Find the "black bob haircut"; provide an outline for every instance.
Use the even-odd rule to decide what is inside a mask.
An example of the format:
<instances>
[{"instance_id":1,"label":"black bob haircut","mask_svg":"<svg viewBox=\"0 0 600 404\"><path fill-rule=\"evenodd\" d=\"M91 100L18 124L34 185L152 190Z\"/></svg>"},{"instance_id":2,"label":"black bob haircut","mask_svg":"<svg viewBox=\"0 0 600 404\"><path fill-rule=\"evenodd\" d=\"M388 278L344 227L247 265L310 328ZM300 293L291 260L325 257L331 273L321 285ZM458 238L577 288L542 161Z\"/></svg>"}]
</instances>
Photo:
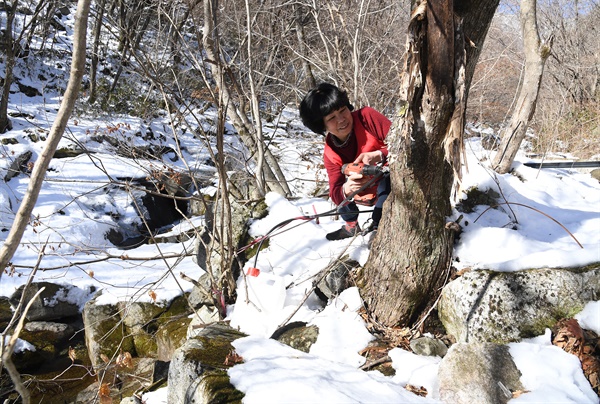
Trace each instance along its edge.
<instances>
[{"instance_id":1,"label":"black bob haircut","mask_svg":"<svg viewBox=\"0 0 600 404\"><path fill-rule=\"evenodd\" d=\"M305 96L301 102L299 108L300 117L304 125L315 133L325 135L325 128L324 117L335 111L347 106L352 111L354 108L350 103L346 92L331 84L327 83L322 83L310 90Z\"/></svg>"}]
</instances>

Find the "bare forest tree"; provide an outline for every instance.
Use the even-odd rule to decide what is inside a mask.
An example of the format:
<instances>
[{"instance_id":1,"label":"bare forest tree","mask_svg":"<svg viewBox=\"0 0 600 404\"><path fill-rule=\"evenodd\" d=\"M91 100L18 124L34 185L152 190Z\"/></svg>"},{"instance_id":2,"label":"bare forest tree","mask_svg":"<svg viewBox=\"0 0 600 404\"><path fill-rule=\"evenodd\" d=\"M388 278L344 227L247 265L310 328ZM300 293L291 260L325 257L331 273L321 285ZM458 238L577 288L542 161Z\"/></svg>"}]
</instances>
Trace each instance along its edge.
<instances>
[{"instance_id":1,"label":"bare forest tree","mask_svg":"<svg viewBox=\"0 0 600 404\"><path fill-rule=\"evenodd\" d=\"M495 128L500 127L508 115L508 109L513 105L515 96L520 84L523 68L522 36L514 34L519 32L518 3L513 7L503 4L505 12L497 12L492 21L487 39L484 45L476 67L471 87L469 93L469 103L467 107L467 119L471 122L490 125Z\"/></svg>"},{"instance_id":2,"label":"bare forest tree","mask_svg":"<svg viewBox=\"0 0 600 404\"><path fill-rule=\"evenodd\" d=\"M510 122L504 130L499 149L491 166L498 172L503 174L510 171L511 166L525 136L536 107L546 60L550 54L553 39L552 35L547 41L541 41L539 37L536 8L536 0L521 0L521 26L525 51L525 67L523 75L523 80Z\"/></svg>"},{"instance_id":3,"label":"bare forest tree","mask_svg":"<svg viewBox=\"0 0 600 404\"><path fill-rule=\"evenodd\" d=\"M450 212L450 200L452 184L461 171L465 106L475 66L490 24L498 4L498 0L463 2L454 9L452 1L434 2L420 2L412 12L407 42L407 57L401 90L402 100L392 131L388 137L392 191L385 204L383 218L364 272L364 299L375 320L386 326L415 324L428 307L432 307L443 286L451 274L451 260L454 234L445 224Z\"/></svg>"},{"instance_id":4,"label":"bare forest tree","mask_svg":"<svg viewBox=\"0 0 600 404\"><path fill-rule=\"evenodd\" d=\"M0 133L4 133L12 128L12 125L8 116L8 111L10 88L13 83L13 71L15 63L15 49L18 45L18 41L15 41L13 37L13 26L16 10L18 6L18 0L14 0L10 7L7 3L5 6L6 18L6 24L2 40L3 44L2 48L6 56L5 69L2 88L2 92L0 95Z\"/></svg>"},{"instance_id":5,"label":"bare forest tree","mask_svg":"<svg viewBox=\"0 0 600 404\"><path fill-rule=\"evenodd\" d=\"M537 136L532 140L535 151L540 154L570 152L581 158L589 158L600 153L599 108L600 80L600 55L597 50L600 46L600 29L596 22L600 16L600 4L595 1L538 2L538 18L542 32L546 35L553 34L555 38L550 55L546 63L545 76L539 95L538 106L533 125Z\"/></svg>"}]
</instances>

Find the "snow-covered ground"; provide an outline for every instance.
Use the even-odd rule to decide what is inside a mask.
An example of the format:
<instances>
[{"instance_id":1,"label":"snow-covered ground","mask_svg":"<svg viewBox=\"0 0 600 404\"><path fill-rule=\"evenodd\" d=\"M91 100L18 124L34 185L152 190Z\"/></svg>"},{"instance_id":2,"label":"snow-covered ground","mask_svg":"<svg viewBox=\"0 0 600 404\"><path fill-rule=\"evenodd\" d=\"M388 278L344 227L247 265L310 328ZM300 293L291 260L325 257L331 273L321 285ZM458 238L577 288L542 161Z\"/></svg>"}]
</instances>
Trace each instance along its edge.
<instances>
[{"instance_id":1,"label":"snow-covered ground","mask_svg":"<svg viewBox=\"0 0 600 404\"><path fill-rule=\"evenodd\" d=\"M27 280L44 248L35 280L69 284L80 288L67 298L83 306L92 287L103 291L100 302L131 301L169 301L193 286L179 277L180 272L197 279L203 272L187 254L193 242L147 245L125 251L113 247L103 235L119 221L120 226L134 226L139 220L132 206L132 194L108 192L109 178L142 177L166 163L176 169L201 168L208 157L206 144L188 132L178 134L178 144L173 138L167 116L147 122L140 118L123 116L102 118L72 117L60 147L81 143L95 153L53 160L34 211L34 217L11 264L0 280L0 295L9 296ZM390 377L377 372L358 370L364 359L358 353L372 339L357 311L362 304L357 288L348 289L323 308L313 295L298 308L311 284L311 277L344 251L362 264L369 258L368 235L349 241L328 242L324 235L342 225L330 217L293 226L270 240L269 247L245 265L260 269L258 277L246 277L254 305L246 305L242 300L228 308L228 321L251 336L233 342L239 355L246 360L228 370L233 384L246 394L244 403L371 403L438 402L437 373L440 357L422 357L396 347L389 353L397 375ZM513 271L534 267L565 267L600 262L600 184L587 173L569 169L531 169L522 164L528 159L521 154L515 163L517 175L497 175L487 167L492 155L481 147L480 137L467 139L468 169L464 175L462 188L495 189L511 204L485 211L484 205L463 217L463 234L455 249L457 268L490 269ZM331 210L332 203L314 196L317 183L325 179L320 163L321 139L303 128L293 107L283 110L277 126L270 124L265 127L297 198L289 200L275 194L266 195L270 215L252 224L251 233L258 238L284 219ZM549 332L534 339L510 344L510 351L522 375L522 382L529 392L509 402L514 403L598 403L598 399L584 378L577 358L551 345ZM60 96L51 94L49 85L43 96L25 97L14 85L9 108L14 129L0 136L0 174L3 178L14 157L30 149L36 161L45 143L34 139L46 136L57 112ZM134 161L118 155L107 143L93 142L92 136L107 136L132 146L144 144L136 133L147 133L151 129L157 145L179 150L179 161ZM319 326L319 338L307 355L267 338L295 310L293 321L300 320ZM28 176L21 174L7 182L0 182L0 244L4 241L28 185ZM576 317L582 326L600 334L600 301L591 302ZM144 396L146 404L166 404L166 388ZM427 398L414 395L403 387L408 384L427 388ZM70 29L58 34L65 54L69 53ZM214 111L208 109L202 118L207 131L215 119ZM25 85L37 86L36 80L27 81L25 71L15 71ZM244 296L246 288L241 277L238 283L238 296ZM72 26L72 15L62 18L67 27ZM57 75L51 88L64 86ZM228 141L233 149L240 149L233 136ZM192 224L182 221L181 228Z\"/></svg>"},{"instance_id":2,"label":"snow-covered ground","mask_svg":"<svg viewBox=\"0 0 600 404\"><path fill-rule=\"evenodd\" d=\"M261 271L258 277L246 277L254 304L249 306L240 299L227 310L232 325L251 335L233 343L245 362L229 369L233 384L246 394L246 403L379 402L436 402L438 358L422 357L395 347L390 353L396 373L393 377L357 369L365 360L358 353L372 339L357 311L362 305L357 288L348 289L324 309L314 295L299 306L311 284L311 277L344 251L362 264L369 258L368 235L356 238L350 245L348 240L329 242L324 235L342 224L329 216L316 221L293 222L270 240L269 247L247 263L246 269L255 266ZM106 122L73 118L64 146L76 139L96 148L96 154L53 160L34 212L35 224L27 229L22 244L12 260L14 273L4 273L0 283L0 295L9 296L26 281L43 245L47 246L35 279L79 286L83 292L70 298L82 305L89 297L90 286L103 290L102 303L121 300L168 301L192 287L177 276L182 272L195 279L204 272L187 256L179 257L191 248L191 242L140 246L125 252L110 245L103 236L118 216L123 223L138 221L127 192L110 198L104 190L108 173L113 177L142 175L163 162L134 162L104 149L106 145L90 143L88 133L110 127ZM533 267L577 266L600 261L600 184L587 173L566 169L532 169L521 164L527 159L521 154L515 164L518 175L497 175L486 166L491 155L481 147L480 137L467 140L468 166L461 188L491 188L502 194L511 205L489 210L483 205L463 217L464 231L455 250L457 267L486 268L511 271ZM258 238L281 221L304 214L329 211L333 206L328 200L312 197L316 178L324 178L318 167L321 139L303 130L294 109L285 109L279 127L267 128L275 138L275 146L298 199L288 200L277 194L267 194L268 216L251 224L251 233ZM533 402L598 403L598 399L585 380L576 358L551 345L549 333L532 340L509 345L528 392L511 402ZM303 321L318 325L321 334L308 355L267 338L295 311L292 321ZM1 228L8 229L29 180L22 174L0 185ZM28 149L34 151L34 162L44 143L27 141L32 125L20 117L12 131L0 137L19 139L19 144L2 146L1 170L4 174L13 156ZM577 317L583 326L600 333L600 302L591 302ZM33 116L32 122L49 122L47 109L41 109L40 100L21 98L18 109ZM192 137L179 137L188 161L200 161L205 146ZM141 120L127 117L116 136L129 137L145 125ZM146 403L166 403L166 389L145 395ZM406 384L426 387L429 396L421 398L403 389ZM244 277L238 281L238 296L245 296ZM155 121L154 134L169 126ZM1 232L0 241L5 239L7 231ZM294 131L290 137L283 129Z\"/></svg>"}]
</instances>

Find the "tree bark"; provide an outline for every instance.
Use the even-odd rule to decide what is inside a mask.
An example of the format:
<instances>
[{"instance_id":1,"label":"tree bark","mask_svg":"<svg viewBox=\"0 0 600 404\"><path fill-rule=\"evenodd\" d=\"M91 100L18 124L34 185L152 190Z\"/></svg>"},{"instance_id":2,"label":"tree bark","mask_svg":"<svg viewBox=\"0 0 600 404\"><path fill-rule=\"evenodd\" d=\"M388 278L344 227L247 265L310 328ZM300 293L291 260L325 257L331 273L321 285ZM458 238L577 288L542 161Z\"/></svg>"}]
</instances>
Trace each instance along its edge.
<instances>
[{"instance_id":1,"label":"tree bark","mask_svg":"<svg viewBox=\"0 0 600 404\"><path fill-rule=\"evenodd\" d=\"M450 198L455 176L460 177L463 145L464 115L468 92L477 59L490 23L498 4L498 0L466 1L460 3L460 10L455 9L451 0L436 2L422 1L412 12L408 33L406 62L401 89L402 103L388 138L392 191L384 206L383 218L366 264L363 279L363 296L370 312L379 323L388 326L414 324L428 307L432 306L449 276L454 234L445 227L447 216L451 214Z\"/></svg>"},{"instance_id":2,"label":"tree bark","mask_svg":"<svg viewBox=\"0 0 600 404\"><path fill-rule=\"evenodd\" d=\"M106 5L106 0L100 0L98 3L96 17L93 32L93 46L91 54L91 61L89 77L90 86L88 102L92 104L96 101L97 95L97 68L99 59L100 37L102 29L103 21Z\"/></svg>"},{"instance_id":3,"label":"tree bark","mask_svg":"<svg viewBox=\"0 0 600 404\"><path fill-rule=\"evenodd\" d=\"M303 77L306 83L307 89L315 88L317 84L310 64L308 61L308 54L306 48L304 30L304 25L303 6L300 4L295 4L293 5L295 16L294 20L298 45L298 51L301 56L301 58Z\"/></svg>"},{"instance_id":4,"label":"tree bark","mask_svg":"<svg viewBox=\"0 0 600 404\"><path fill-rule=\"evenodd\" d=\"M4 269L8 264L18 246L27 225L41 189L47 169L65 129L75 104L78 94L85 68L86 48L86 35L88 18L91 0L79 0L75 17L73 49L73 54L69 81L60 107L50 132L44 149L34 166L28 188L19 208L10 231L0 251L0 279Z\"/></svg>"},{"instance_id":5,"label":"tree bark","mask_svg":"<svg viewBox=\"0 0 600 404\"><path fill-rule=\"evenodd\" d=\"M10 92L10 88L13 80L13 71L15 63L15 42L12 35L14 18L18 4L18 0L14 0L14 1L11 7L6 6L6 26L4 36L6 59L4 81L2 88L2 92L0 96L0 133L5 133L13 128L8 115L8 108Z\"/></svg>"},{"instance_id":6,"label":"tree bark","mask_svg":"<svg viewBox=\"0 0 600 404\"><path fill-rule=\"evenodd\" d=\"M493 161L492 166L496 172L503 174L508 173L516 155L525 136L529 123L535 112L537 100L546 61L551 51L552 39L547 43L540 41L537 25L536 10L536 0L521 0L521 27L523 36L525 56L525 67L523 84L519 92L518 99L509 124L504 130L498 152Z\"/></svg>"}]
</instances>

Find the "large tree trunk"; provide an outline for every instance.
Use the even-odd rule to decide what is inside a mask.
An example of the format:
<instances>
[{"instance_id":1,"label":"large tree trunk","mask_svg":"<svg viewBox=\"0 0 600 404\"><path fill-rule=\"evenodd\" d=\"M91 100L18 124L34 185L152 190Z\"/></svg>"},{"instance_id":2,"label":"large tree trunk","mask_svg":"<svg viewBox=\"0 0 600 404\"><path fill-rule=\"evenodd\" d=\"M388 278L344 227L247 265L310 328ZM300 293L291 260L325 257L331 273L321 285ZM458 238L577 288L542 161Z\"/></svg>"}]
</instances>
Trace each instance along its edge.
<instances>
[{"instance_id":1,"label":"large tree trunk","mask_svg":"<svg viewBox=\"0 0 600 404\"><path fill-rule=\"evenodd\" d=\"M523 37L525 56L525 67L523 84L520 90L517 102L511 118L510 124L504 129L499 150L493 161L492 166L496 172L503 174L508 173L524 138L530 121L535 111L545 63L550 53L552 42L552 36L549 42L541 42L538 34L536 12L536 0L521 0L521 25Z\"/></svg>"},{"instance_id":2,"label":"large tree trunk","mask_svg":"<svg viewBox=\"0 0 600 404\"><path fill-rule=\"evenodd\" d=\"M421 2L412 14L408 32L407 57L401 92L403 102L388 138L392 191L384 206L384 215L364 272L363 294L369 310L380 324L391 326L399 324L410 325L417 321L425 309L433 304L449 276L453 244L453 233L445 227L447 216L451 213L450 198L455 177L461 173L462 138L466 101L475 65L490 23L498 4L498 0L468 1L460 2L460 9L454 9L453 2L447 0L436 2Z\"/></svg>"}]
</instances>

